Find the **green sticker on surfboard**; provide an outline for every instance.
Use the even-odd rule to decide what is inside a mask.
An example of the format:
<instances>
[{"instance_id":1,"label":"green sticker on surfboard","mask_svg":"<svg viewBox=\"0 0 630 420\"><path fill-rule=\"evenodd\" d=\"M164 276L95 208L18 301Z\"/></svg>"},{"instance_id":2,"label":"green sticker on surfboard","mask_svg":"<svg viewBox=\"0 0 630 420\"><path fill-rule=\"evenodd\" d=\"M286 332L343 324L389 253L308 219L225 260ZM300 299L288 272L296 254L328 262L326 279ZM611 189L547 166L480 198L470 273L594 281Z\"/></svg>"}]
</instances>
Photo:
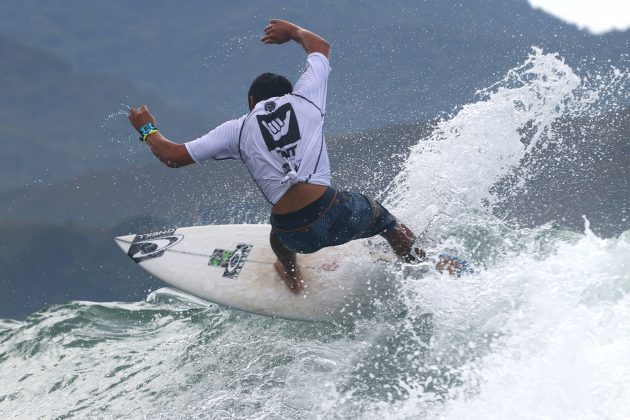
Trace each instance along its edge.
<instances>
[{"instance_id":1,"label":"green sticker on surfboard","mask_svg":"<svg viewBox=\"0 0 630 420\"><path fill-rule=\"evenodd\" d=\"M244 265L253 245L243 243L239 243L235 251L230 251L223 249L215 249L208 262L209 266L226 268L222 276L226 278L237 278Z\"/></svg>"}]
</instances>

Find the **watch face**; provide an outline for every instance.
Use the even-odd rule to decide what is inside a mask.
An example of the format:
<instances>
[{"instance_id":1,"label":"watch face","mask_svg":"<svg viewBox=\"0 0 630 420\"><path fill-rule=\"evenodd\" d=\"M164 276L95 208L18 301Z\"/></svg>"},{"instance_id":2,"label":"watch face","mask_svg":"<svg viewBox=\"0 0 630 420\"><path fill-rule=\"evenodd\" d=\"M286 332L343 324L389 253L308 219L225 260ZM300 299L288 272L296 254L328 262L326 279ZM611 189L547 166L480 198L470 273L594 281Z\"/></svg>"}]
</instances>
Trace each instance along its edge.
<instances>
[{"instance_id":1,"label":"watch face","mask_svg":"<svg viewBox=\"0 0 630 420\"><path fill-rule=\"evenodd\" d=\"M146 135L147 134L154 128L152 124L151 123L147 123L140 128L140 132L142 135Z\"/></svg>"}]
</instances>

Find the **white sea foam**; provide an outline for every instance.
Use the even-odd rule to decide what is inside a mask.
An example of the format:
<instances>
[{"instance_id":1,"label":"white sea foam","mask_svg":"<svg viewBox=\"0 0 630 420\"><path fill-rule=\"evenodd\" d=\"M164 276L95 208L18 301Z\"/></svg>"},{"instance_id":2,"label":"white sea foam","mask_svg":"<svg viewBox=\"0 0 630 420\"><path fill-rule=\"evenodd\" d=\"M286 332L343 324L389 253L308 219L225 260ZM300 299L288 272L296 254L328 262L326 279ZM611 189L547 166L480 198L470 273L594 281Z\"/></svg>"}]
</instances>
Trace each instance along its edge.
<instances>
[{"instance_id":1,"label":"white sea foam","mask_svg":"<svg viewBox=\"0 0 630 420\"><path fill-rule=\"evenodd\" d=\"M568 65L552 54L546 54L535 48L524 64L510 71L506 77L491 87L478 92L481 100L463 107L454 117L440 121L430 137L413 148L403 170L393 182L386 201L405 220L416 228L426 227L435 216L461 213L476 209L484 209L498 200L490 192L492 186L518 166L521 160L538 142L542 134L549 131L553 122L568 112L576 112L587 104L580 100L576 101L574 95L581 82ZM521 130L527 128L535 133L527 145L523 145Z\"/></svg>"},{"instance_id":2,"label":"white sea foam","mask_svg":"<svg viewBox=\"0 0 630 420\"><path fill-rule=\"evenodd\" d=\"M602 96L593 82L584 83L558 58L535 49L525 64L517 68L496 85L482 92L484 100L467 106L450 119L441 121L429 139L417 145L391 190L390 203L402 217L417 229L429 226L430 236L442 238L435 246L456 248L460 254L477 259L478 272L473 276L456 280L440 277L420 281L406 279L407 306L417 311L433 311L436 324L432 358L418 365L419 374L397 385L409 395L403 404L375 408L375 414L411 418L420 412L434 418L627 418L630 414L630 394L623 384L629 380L630 306L630 234L607 240L596 237L586 224L584 236L543 226L535 230L512 229L490 215L491 206L501 198L492 194L492 185L518 167L528 153L542 141L553 138L552 123L561 117L599 113ZM605 90L618 89L624 75L615 70ZM535 133L527 142L520 141L525 126ZM527 176L525 167L520 176Z\"/></svg>"},{"instance_id":3,"label":"white sea foam","mask_svg":"<svg viewBox=\"0 0 630 420\"><path fill-rule=\"evenodd\" d=\"M374 411L393 418L410 417L422 412L431 418L476 419L485 418L626 418L630 413L630 394L625 384L630 376L627 350L630 343L630 270L630 234L626 233L617 239L601 239L590 233L576 241L559 241L554 252L546 256L522 253L456 285L451 279L441 278L415 285L414 303L419 308L433 311L436 324L432 358L423 363L424 369L435 372L434 377L450 374L458 378L458 385L430 391L426 379L402 384L411 396L402 403Z\"/></svg>"}]
</instances>

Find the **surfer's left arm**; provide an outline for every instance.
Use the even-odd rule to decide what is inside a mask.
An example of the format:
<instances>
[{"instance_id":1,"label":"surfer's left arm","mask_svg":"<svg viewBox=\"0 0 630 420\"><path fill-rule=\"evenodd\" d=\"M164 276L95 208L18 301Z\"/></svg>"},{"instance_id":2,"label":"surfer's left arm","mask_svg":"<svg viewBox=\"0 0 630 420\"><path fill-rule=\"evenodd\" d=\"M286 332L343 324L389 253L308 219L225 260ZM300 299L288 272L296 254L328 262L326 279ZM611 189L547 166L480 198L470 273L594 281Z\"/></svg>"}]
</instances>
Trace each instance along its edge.
<instances>
[{"instance_id":1,"label":"surfer's left arm","mask_svg":"<svg viewBox=\"0 0 630 420\"><path fill-rule=\"evenodd\" d=\"M146 136L145 141L155 156L166 165L172 168L176 168L190 164L194 162L185 145L172 142L165 137L157 130ZM146 105L144 105L138 109L131 108L128 115L129 120L136 130L137 130L149 123L156 125L155 117L150 113Z\"/></svg>"}]
</instances>

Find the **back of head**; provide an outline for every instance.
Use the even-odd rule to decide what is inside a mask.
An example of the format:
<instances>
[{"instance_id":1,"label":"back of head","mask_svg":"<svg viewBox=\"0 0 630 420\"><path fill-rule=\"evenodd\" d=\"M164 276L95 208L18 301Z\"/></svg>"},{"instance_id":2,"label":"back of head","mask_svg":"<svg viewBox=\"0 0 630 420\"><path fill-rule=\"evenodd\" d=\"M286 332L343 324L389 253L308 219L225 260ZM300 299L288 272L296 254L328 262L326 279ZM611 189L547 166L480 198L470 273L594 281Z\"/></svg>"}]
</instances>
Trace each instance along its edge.
<instances>
[{"instance_id":1,"label":"back of head","mask_svg":"<svg viewBox=\"0 0 630 420\"><path fill-rule=\"evenodd\" d=\"M283 76L272 73L263 73L256 78L252 83L247 96L253 98L254 104L266 99L273 97L281 96L292 92L293 88L291 82Z\"/></svg>"}]
</instances>

